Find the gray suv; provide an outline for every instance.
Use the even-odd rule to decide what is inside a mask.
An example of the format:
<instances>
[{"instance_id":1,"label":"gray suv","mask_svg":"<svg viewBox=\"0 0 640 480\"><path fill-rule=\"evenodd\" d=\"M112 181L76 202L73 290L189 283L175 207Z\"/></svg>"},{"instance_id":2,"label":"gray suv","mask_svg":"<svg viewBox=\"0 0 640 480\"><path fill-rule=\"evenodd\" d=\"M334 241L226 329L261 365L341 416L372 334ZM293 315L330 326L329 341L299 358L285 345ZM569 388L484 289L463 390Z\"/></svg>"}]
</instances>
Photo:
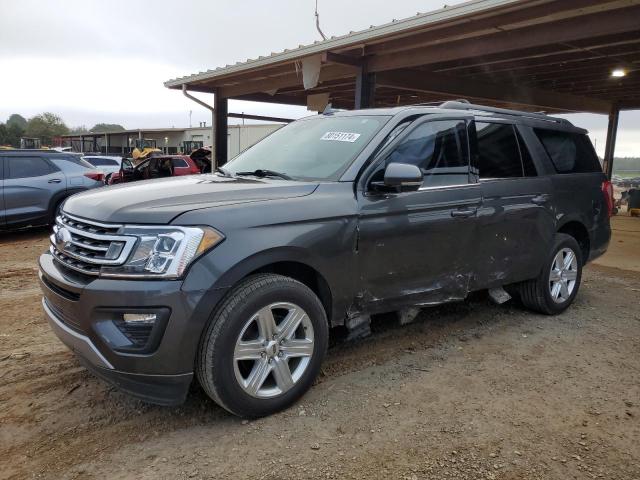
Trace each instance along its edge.
<instances>
[{"instance_id":1,"label":"gray suv","mask_svg":"<svg viewBox=\"0 0 640 480\"><path fill-rule=\"evenodd\" d=\"M104 175L78 155L50 150L10 150L0 150L0 229L11 229L32 226L52 224L62 202L70 195L104 185Z\"/></svg>"},{"instance_id":2,"label":"gray suv","mask_svg":"<svg viewBox=\"0 0 640 480\"><path fill-rule=\"evenodd\" d=\"M147 401L168 405L183 402L194 377L210 397L233 414L250 417L266 415L289 406L313 384L326 351L330 327L343 326L355 332L367 327L371 315L386 312L408 313L419 307L464 299L470 292L485 289L511 292L524 306L544 314L558 314L568 307L578 293L583 265L605 252L609 241L613 193L585 131L564 120L543 115L482 107L461 102L447 102L437 107L420 106L325 113L291 123L247 150L214 173L121 185L73 196L64 205L48 250L39 259L43 306L52 329L89 369L126 391Z\"/></svg>"}]
</instances>

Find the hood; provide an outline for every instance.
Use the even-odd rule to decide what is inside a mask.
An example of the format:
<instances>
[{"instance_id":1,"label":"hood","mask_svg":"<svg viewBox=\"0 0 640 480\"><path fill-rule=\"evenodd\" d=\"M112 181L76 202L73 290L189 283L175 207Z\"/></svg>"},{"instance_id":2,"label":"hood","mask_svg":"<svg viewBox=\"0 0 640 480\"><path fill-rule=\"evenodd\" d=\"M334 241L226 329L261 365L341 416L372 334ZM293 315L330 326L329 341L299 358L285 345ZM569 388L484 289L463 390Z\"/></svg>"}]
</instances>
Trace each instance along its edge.
<instances>
[{"instance_id":1,"label":"hood","mask_svg":"<svg viewBox=\"0 0 640 480\"><path fill-rule=\"evenodd\" d=\"M179 215L192 210L244 203L299 197L309 195L317 188L318 184L267 179L228 177L212 174L208 175L194 175L136 182L105 187L74 195L65 202L63 209L69 214L100 222L114 223L166 224Z\"/></svg>"}]
</instances>

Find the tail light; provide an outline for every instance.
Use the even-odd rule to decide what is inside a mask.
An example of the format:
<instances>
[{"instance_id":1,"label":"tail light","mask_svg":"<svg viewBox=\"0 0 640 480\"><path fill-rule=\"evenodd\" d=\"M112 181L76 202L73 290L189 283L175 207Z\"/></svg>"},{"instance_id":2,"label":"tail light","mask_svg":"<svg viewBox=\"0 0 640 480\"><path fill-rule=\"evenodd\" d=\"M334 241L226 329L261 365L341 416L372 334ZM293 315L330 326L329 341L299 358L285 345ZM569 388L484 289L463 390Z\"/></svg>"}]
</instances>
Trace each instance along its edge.
<instances>
[{"instance_id":1,"label":"tail light","mask_svg":"<svg viewBox=\"0 0 640 480\"><path fill-rule=\"evenodd\" d=\"M614 208L613 185L609 180L605 180L601 186L602 192L605 198L605 202L607 207L608 215L610 218L613 214Z\"/></svg>"},{"instance_id":2,"label":"tail light","mask_svg":"<svg viewBox=\"0 0 640 480\"><path fill-rule=\"evenodd\" d=\"M91 179L95 181L100 181L104 182L104 174L100 172L87 172L83 174L85 175L84 176Z\"/></svg>"}]
</instances>

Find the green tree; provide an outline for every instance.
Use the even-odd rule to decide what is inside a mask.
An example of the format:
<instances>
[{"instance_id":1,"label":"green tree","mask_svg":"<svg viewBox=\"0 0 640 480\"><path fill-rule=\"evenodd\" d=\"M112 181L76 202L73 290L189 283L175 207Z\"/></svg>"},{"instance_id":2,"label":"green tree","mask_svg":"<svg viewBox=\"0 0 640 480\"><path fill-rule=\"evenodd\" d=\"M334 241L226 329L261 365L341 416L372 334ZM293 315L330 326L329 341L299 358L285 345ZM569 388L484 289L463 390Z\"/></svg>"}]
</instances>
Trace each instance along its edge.
<instances>
[{"instance_id":1,"label":"green tree","mask_svg":"<svg viewBox=\"0 0 640 480\"><path fill-rule=\"evenodd\" d=\"M45 112L35 116L28 120L25 135L31 137L40 138L43 145L51 145L54 137L69 133L68 128L60 117L50 112Z\"/></svg>"},{"instance_id":2,"label":"green tree","mask_svg":"<svg viewBox=\"0 0 640 480\"><path fill-rule=\"evenodd\" d=\"M0 145L7 146L20 147L20 139L24 134L24 130L18 125L14 123L10 124L0 124Z\"/></svg>"},{"instance_id":3,"label":"green tree","mask_svg":"<svg viewBox=\"0 0 640 480\"><path fill-rule=\"evenodd\" d=\"M0 123L0 146L5 146L10 145L8 135L8 131L6 126L4 123Z\"/></svg>"},{"instance_id":4,"label":"green tree","mask_svg":"<svg viewBox=\"0 0 640 480\"><path fill-rule=\"evenodd\" d=\"M124 131L125 129L124 127L118 124L99 123L95 125L90 129L90 133L100 133L111 132Z\"/></svg>"},{"instance_id":5,"label":"green tree","mask_svg":"<svg viewBox=\"0 0 640 480\"><path fill-rule=\"evenodd\" d=\"M8 119L6 123L7 127L14 125L18 127L23 131L25 130L27 125L27 121L24 117L19 114L13 113Z\"/></svg>"},{"instance_id":6,"label":"green tree","mask_svg":"<svg viewBox=\"0 0 640 480\"><path fill-rule=\"evenodd\" d=\"M80 126L70 128L70 134L84 134L89 133L89 131L84 124Z\"/></svg>"}]
</instances>

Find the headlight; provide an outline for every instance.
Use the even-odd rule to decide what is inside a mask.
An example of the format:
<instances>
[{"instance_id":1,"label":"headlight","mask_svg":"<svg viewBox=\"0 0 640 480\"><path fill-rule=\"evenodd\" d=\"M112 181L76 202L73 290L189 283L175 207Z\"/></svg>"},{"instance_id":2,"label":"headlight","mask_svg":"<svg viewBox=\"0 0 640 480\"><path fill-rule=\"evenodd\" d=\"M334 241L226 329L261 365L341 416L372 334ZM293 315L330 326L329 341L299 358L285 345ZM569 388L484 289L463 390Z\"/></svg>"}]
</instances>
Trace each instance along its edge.
<instances>
[{"instance_id":1,"label":"headlight","mask_svg":"<svg viewBox=\"0 0 640 480\"><path fill-rule=\"evenodd\" d=\"M106 277L157 278L178 278L182 276L191 262L203 253L221 242L225 237L211 227L183 227L175 226L165 227L125 226L120 233L126 236L133 236L137 238L136 244L124 265L114 266L102 266L100 276Z\"/></svg>"}]
</instances>

